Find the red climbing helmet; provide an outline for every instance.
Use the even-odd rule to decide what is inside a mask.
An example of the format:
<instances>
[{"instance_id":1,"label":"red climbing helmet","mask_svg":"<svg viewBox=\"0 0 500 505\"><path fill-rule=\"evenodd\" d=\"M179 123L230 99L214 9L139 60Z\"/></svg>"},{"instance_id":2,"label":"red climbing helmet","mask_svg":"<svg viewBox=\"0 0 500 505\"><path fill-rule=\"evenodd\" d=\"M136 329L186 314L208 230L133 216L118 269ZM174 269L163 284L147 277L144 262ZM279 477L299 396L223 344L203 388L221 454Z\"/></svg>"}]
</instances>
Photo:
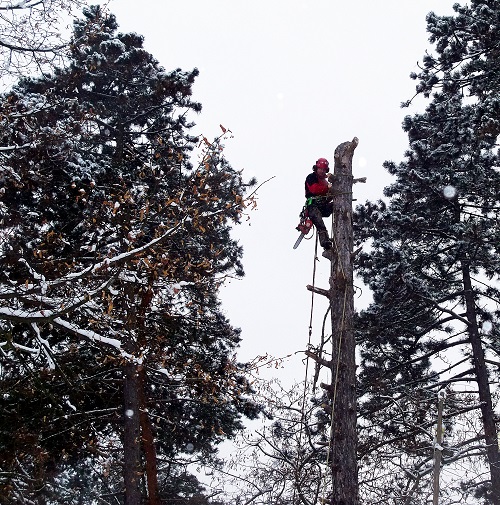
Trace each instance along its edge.
<instances>
[{"instance_id":1,"label":"red climbing helmet","mask_svg":"<svg viewBox=\"0 0 500 505\"><path fill-rule=\"evenodd\" d=\"M327 159L323 158L320 158L316 161L314 169L315 168L326 168L327 171L329 171L329 163Z\"/></svg>"}]
</instances>

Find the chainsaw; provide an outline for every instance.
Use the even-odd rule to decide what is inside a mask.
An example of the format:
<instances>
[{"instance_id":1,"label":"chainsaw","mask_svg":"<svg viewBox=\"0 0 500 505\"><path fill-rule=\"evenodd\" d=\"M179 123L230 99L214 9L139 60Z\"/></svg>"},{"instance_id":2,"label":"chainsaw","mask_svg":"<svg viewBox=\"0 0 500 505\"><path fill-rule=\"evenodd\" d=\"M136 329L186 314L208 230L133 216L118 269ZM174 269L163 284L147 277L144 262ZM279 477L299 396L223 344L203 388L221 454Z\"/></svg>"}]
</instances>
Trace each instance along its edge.
<instances>
[{"instance_id":1,"label":"chainsaw","mask_svg":"<svg viewBox=\"0 0 500 505\"><path fill-rule=\"evenodd\" d=\"M313 226L311 219L307 215L305 208L300 215L300 223L296 228L300 233L300 234L293 247L294 250L299 246L304 237L308 235Z\"/></svg>"}]
</instances>

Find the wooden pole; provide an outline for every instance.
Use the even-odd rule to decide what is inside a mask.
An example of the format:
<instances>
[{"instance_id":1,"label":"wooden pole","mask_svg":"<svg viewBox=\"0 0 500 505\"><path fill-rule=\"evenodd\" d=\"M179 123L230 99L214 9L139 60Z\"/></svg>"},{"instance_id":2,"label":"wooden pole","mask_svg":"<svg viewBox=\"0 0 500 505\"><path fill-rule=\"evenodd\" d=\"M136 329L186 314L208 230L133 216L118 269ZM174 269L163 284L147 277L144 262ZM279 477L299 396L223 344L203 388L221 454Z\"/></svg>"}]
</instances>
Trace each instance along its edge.
<instances>
[{"instance_id":1,"label":"wooden pole","mask_svg":"<svg viewBox=\"0 0 500 505\"><path fill-rule=\"evenodd\" d=\"M440 490L439 488L440 472L443 436L442 416L444 400L444 395L441 391L439 395L438 408L438 413L436 435L436 439L434 449L434 468L433 491L433 505L438 505L439 501L439 494Z\"/></svg>"},{"instance_id":2,"label":"wooden pole","mask_svg":"<svg viewBox=\"0 0 500 505\"><path fill-rule=\"evenodd\" d=\"M352 190L353 182L365 182L365 178L353 180L352 161L354 151L358 144L358 138L341 144L335 149L333 177L329 178L333 185L333 247L328 256L331 262L330 288L326 290L313 286L306 286L311 291L316 292L329 298L331 310L332 340L332 359L329 360L311 351L306 351L306 355L315 360L318 365L329 369L332 377L330 384L320 384L331 400L327 411L332 417L328 456L328 463L331 474L332 487L322 502L332 505L359 505L359 496L357 454L357 413L355 342L353 326L354 309L353 260L356 253L353 253L352 202Z\"/></svg>"}]
</instances>

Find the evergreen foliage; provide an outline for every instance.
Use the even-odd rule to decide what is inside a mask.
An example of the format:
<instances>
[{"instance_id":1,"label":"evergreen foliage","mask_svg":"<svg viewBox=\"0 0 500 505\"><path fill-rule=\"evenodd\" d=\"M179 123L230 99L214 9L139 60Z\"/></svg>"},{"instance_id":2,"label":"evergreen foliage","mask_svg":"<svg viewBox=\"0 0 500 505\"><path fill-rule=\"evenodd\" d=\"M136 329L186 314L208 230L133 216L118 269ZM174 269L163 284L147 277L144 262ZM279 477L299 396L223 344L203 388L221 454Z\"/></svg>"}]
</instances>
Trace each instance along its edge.
<instances>
[{"instance_id":1,"label":"evergreen foliage","mask_svg":"<svg viewBox=\"0 0 500 505\"><path fill-rule=\"evenodd\" d=\"M193 479L184 469L190 462L214 458L216 444L240 430L242 416L255 417L260 409L250 400L251 390L234 357L240 337L221 312L217 292L227 276L242 276L242 249L230 235L231 227L239 222L248 200L246 194L255 181L246 182L224 159L222 137L213 142L190 135L189 115L202 109L191 97L191 87L198 72L165 71L144 48L141 35L118 33L115 17L94 6L84 11L84 18L75 22L70 62L49 76L23 79L1 99L0 142L4 146L0 168L0 310L2 417L0 429L0 483L5 504L33 499L72 504L82 489L76 484L72 498L68 487L72 481L83 482L96 495L121 496L120 471L124 447L123 428L137 429L136 418L143 436L148 425L153 432L159 464L160 488L172 498L188 500ZM137 408L129 415L124 411L123 391L135 391ZM195 167L190 163L190 152L199 145L205 146ZM167 467L179 484L163 480ZM131 461L134 473L147 452L145 447L139 461ZM59 486L65 493L51 491Z\"/></svg>"},{"instance_id":2,"label":"evergreen foliage","mask_svg":"<svg viewBox=\"0 0 500 505\"><path fill-rule=\"evenodd\" d=\"M462 495L468 504L472 494L488 503L500 503L500 483L496 418L494 412L496 374L498 369L500 238L498 214L500 203L500 182L498 150L500 90L499 86L500 6L499 1L472 1L469 6L455 6L456 15L443 17L430 13L426 20L437 55L426 54L422 73L411 76L419 81L416 92L432 98L424 113L406 117L402 128L408 133L409 145L405 161L400 163L386 162L385 167L396 179L385 191L388 202L368 203L357 208L355 224L357 241L370 243L370 251L361 256L358 272L373 291L373 304L359 315L358 325L362 359L360 372L362 456L399 468L390 479L390 504L413 499L432 469L433 436L432 429L438 390L448 391L446 415L448 426L444 464L468 457L471 469L478 454L485 456L491 476L485 485L483 475L471 471L462 477L462 482L448 483L445 493ZM474 411L481 426L478 440L474 432L454 445L453 436L459 436L458 415ZM386 444L401 451L397 456L389 453ZM464 385L475 385L475 393L462 394L470 388Z\"/></svg>"}]
</instances>

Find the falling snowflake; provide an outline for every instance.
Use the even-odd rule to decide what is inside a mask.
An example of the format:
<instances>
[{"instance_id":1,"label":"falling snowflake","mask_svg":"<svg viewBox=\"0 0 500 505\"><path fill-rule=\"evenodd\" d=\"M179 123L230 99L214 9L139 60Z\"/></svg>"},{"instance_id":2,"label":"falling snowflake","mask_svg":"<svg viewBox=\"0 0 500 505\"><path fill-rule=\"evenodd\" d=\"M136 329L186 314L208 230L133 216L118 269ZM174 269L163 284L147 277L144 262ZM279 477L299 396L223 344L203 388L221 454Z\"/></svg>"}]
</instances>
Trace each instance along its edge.
<instances>
[{"instance_id":1,"label":"falling snowflake","mask_svg":"<svg viewBox=\"0 0 500 505\"><path fill-rule=\"evenodd\" d=\"M456 188L450 185L448 185L443 188L443 193L444 197L448 199L452 199L456 196L457 192Z\"/></svg>"},{"instance_id":2,"label":"falling snowflake","mask_svg":"<svg viewBox=\"0 0 500 505\"><path fill-rule=\"evenodd\" d=\"M491 321L484 321L482 324L482 329L483 333L488 334L493 330L493 325Z\"/></svg>"}]
</instances>

